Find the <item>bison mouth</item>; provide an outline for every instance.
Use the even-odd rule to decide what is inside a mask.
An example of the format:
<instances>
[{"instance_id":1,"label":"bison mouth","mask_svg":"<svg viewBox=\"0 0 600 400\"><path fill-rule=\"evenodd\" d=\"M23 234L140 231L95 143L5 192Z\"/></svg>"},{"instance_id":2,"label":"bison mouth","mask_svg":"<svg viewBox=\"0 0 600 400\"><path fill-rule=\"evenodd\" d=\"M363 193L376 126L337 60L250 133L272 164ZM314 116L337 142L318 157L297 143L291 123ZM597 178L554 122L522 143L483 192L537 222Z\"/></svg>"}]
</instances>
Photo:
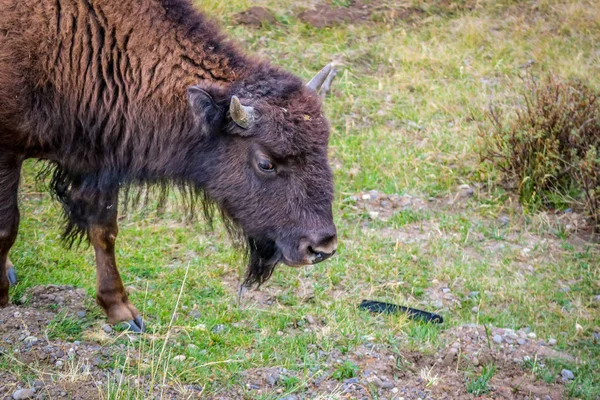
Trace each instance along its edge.
<instances>
[{"instance_id":1,"label":"bison mouth","mask_svg":"<svg viewBox=\"0 0 600 400\"><path fill-rule=\"evenodd\" d=\"M277 264L283 260L283 255L281 251L278 247L275 241L264 239L261 240L250 237L248 239L249 261L245 280L243 284L244 287L260 286L270 278Z\"/></svg>"}]
</instances>

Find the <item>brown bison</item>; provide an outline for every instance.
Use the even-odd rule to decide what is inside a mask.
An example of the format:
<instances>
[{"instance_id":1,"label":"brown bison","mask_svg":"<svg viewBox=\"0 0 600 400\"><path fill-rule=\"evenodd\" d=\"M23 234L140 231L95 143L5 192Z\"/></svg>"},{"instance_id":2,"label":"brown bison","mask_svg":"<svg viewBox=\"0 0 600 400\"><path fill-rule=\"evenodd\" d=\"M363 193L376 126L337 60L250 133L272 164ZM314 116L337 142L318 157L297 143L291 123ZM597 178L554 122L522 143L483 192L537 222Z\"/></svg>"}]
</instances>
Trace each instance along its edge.
<instances>
[{"instance_id":1,"label":"brown bison","mask_svg":"<svg viewBox=\"0 0 600 400\"><path fill-rule=\"evenodd\" d=\"M317 92L333 71L329 65L306 85L299 78L267 62L246 55L222 36L212 23L183 0L0 0L0 306L7 305L9 284L17 279L7 255L17 236L19 221L17 194L21 165L25 158L45 159L52 168L51 189L63 206L67 218L66 239L71 242L85 236L95 249L97 268L97 302L105 311L111 324L125 320L134 331L145 329L138 311L128 299L116 265L114 248L117 234L117 203L120 189L136 185L178 186L201 197L205 209L215 204L230 225L243 235L250 256L245 285L260 284L269 278L277 262L298 266L317 263L330 257L336 250L337 240L332 215L333 181L327 158L329 130Z\"/></svg>"}]
</instances>

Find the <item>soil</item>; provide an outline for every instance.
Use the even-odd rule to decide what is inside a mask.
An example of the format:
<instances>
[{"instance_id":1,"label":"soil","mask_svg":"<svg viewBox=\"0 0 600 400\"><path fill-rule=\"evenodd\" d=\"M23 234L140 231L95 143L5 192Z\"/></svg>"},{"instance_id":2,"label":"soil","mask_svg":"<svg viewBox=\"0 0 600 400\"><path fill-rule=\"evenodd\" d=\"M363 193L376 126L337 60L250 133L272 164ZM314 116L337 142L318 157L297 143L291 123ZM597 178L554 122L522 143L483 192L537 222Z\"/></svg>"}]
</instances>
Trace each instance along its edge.
<instances>
[{"instance_id":1,"label":"soil","mask_svg":"<svg viewBox=\"0 0 600 400\"><path fill-rule=\"evenodd\" d=\"M276 20L272 13L268 9L264 7L255 6L251 7L245 11L237 14L234 18L238 24L248 25L258 27L265 25L270 25L275 24Z\"/></svg>"},{"instance_id":2,"label":"soil","mask_svg":"<svg viewBox=\"0 0 600 400\"><path fill-rule=\"evenodd\" d=\"M388 348L370 342L370 338L349 353L343 355L337 350L327 353L314 346L312 350L327 369L312 371L304 392L293 394L286 393L284 378L294 376L295 372L279 368L250 369L241 374L246 386L229 389L215 398L234 399L264 394L287 395L289 399L314 398L325 393L338 394L340 398L371 398L376 391L382 398L427 399L451 399L474 398L465 389L465 377L492 361L498 370L491 381L487 398L504 399L548 398L560 399L565 388L558 376L552 385L538 380L522 365L527 356L540 362L547 357L575 360L570 355L555 350L526 330L516 332L509 329L493 328L487 334L483 326L466 325L446 331L443 335L444 345L436 355L410 351L393 352ZM16 374L14 369L0 371L0 399L10 399L14 392L23 388L35 388L35 398L98 399L109 376L119 376L120 372L113 368L113 360L118 355L126 352L122 345L114 345L115 332L105 333L96 315L89 318L91 301L83 290L67 286L47 285L32 288L25 297L28 305L11 305L0 310L0 350L22 373ZM96 333L81 342L48 337L48 326L57 319L57 314L75 318L89 319L89 326L97 326ZM337 365L349 360L359 368L356 377L339 380L331 377ZM245 305L248 300L261 307L275 306L270 295L257 291L245 293ZM295 329L328 329L323 323L307 315L304 324ZM196 385L187 385L185 389L186 399L200 396L201 388ZM165 398L179 398L178 391L169 388ZM496 343L488 339L497 335L502 337L502 343ZM23 376L35 376L34 380L23 380ZM231 277L229 282L232 286L237 278Z\"/></svg>"},{"instance_id":3,"label":"soil","mask_svg":"<svg viewBox=\"0 0 600 400\"><path fill-rule=\"evenodd\" d=\"M570 355L554 350L541 341L534 339L531 332L497 328L491 329L490 334L502 337L503 344L489 343L484 326L466 325L447 331L444 335L445 346L436 354L428 355L420 352L408 351L397 353L368 341L344 356L338 350L328 353L315 349L323 364L331 367L329 371L317 370L310 376L303 393L287 394L282 383L286 378L294 376L294 372L281 368L260 368L245 371L246 388L230 391L216 398L222 399L237 398L250 391L255 395L275 394L287 399L316 398L324 393L337 394L338 398L360 399L365 398L375 398L375 393L381 398L404 399L471 399L475 396L466 392L465 380L479 372L483 365L493 362L497 370L489 385L489 391L483 398L500 399L561 399L565 388L558 375L553 384L538 380L522 365L528 357L542 363L546 357L574 360ZM350 361L360 369L355 377L340 380L332 378L332 372L339 363ZM311 329L320 329L318 324L310 324ZM302 380L307 378L301 376L295 377Z\"/></svg>"},{"instance_id":4,"label":"soil","mask_svg":"<svg viewBox=\"0 0 600 400\"><path fill-rule=\"evenodd\" d=\"M350 24L363 23L374 20L397 21L413 22L418 16L422 14L421 10L412 7L400 8L392 8L386 5L378 5L378 2L350 1L347 7L338 7L325 4L320 4L311 9L301 12L298 16L300 20L317 28L321 28L350 23Z\"/></svg>"}]
</instances>

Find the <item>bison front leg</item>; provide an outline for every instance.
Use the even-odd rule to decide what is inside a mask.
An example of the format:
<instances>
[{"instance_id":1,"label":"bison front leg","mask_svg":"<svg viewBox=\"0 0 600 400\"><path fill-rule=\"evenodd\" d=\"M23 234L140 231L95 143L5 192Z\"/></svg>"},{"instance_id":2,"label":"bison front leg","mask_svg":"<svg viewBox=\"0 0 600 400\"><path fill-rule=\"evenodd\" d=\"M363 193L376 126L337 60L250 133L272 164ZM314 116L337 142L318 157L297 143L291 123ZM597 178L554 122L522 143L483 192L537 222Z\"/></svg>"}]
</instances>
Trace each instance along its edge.
<instances>
[{"instance_id":1,"label":"bison front leg","mask_svg":"<svg viewBox=\"0 0 600 400\"><path fill-rule=\"evenodd\" d=\"M67 203L72 224L87 232L87 236L95 251L97 276L96 289L96 301L104 310L107 315L110 324L116 324L120 322L126 322L130 329L135 332L143 332L145 328L143 321L137 309L129 300L118 270L115 255L115 244L118 232L117 216L118 200L118 190L106 192L83 190L75 186L70 195Z\"/></svg>"},{"instance_id":2,"label":"bison front leg","mask_svg":"<svg viewBox=\"0 0 600 400\"><path fill-rule=\"evenodd\" d=\"M97 282L96 301L105 310L110 324L116 324L120 322L126 322L131 330L135 332L143 332L145 328L143 321L137 309L129 300L118 270L115 257L115 243L118 231L115 211L115 216L111 220L101 224L91 224L88 231L89 238L95 250L96 260Z\"/></svg>"}]
</instances>

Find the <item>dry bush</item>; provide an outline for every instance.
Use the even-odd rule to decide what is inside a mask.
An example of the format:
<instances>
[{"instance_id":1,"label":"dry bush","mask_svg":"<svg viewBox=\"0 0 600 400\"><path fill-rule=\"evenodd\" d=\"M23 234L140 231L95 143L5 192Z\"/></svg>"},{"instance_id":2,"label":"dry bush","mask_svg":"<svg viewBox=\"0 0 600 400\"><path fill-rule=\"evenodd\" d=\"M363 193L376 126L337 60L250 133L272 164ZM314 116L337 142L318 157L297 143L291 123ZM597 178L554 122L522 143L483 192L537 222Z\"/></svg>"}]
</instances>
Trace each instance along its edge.
<instances>
[{"instance_id":1,"label":"dry bush","mask_svg":"<svg viewBox=\"0 0 600 400\"><path fill-rule=\"evenodd\" d=\"M540 80L528 74L519 95L520 102L504 109L492 107L486 115L487 124L479 129L484 142L481 158L491 162L500 169L504 181L518 190L520 202L527 208L573 208L584 211L595 223L596 229L600 231L600 101L597 93L581 82L565 81L551 74Z\"/></svg>"}]
</instances>

